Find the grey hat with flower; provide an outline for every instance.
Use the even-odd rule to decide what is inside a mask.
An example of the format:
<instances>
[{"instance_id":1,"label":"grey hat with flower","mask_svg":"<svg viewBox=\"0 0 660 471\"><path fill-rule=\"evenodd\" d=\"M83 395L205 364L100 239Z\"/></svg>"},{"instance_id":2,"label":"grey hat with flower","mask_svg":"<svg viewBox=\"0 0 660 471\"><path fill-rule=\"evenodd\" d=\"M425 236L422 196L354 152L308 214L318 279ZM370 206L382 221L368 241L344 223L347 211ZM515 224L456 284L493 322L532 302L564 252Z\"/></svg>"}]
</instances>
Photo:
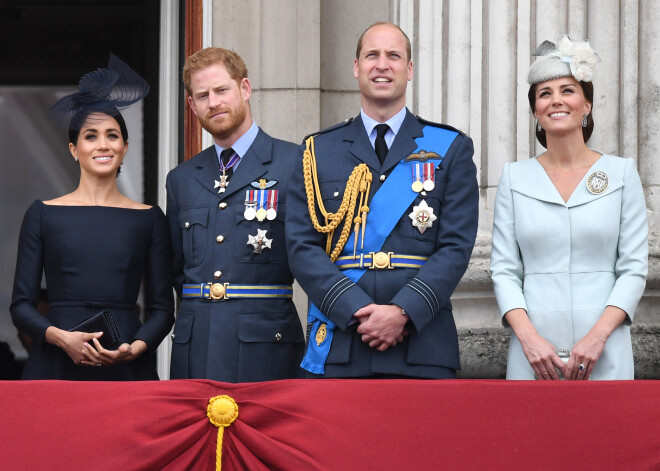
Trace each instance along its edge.
<instances>
[{"instance_id":1,"label":"grey hat with flower","mask_svg":"<svg viewBox=\"0 0 660 471\"><path fill-rule=\"evenodd\" d=\"M568 76L572 76L578 81L590 82L594 74L594 70L600 59L588 41L572 40L567 36L563 36L556 44L550 41L544 41L531 55L540 56L532 65L528 75L528 83L532 85L546 81Z\"/></svg>"}]
</instances>

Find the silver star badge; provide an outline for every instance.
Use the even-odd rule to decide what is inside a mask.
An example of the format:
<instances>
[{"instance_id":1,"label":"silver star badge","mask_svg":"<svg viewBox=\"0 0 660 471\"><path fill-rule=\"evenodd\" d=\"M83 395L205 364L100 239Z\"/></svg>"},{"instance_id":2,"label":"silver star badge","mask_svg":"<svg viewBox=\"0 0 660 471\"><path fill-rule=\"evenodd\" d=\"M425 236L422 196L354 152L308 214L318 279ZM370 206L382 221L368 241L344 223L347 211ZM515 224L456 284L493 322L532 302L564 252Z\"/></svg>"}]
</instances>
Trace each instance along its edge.
<instances>
[{"instance_id":1,"label":"silver star badge","mask_svg":"<svg viewBox=\"0 0 660 471\"><path fill-rule=\"evenodd\" d=\"M423 234L427 228L432 227L432 223L437 219L433 212L433 208L428 206L425 200L422 200L418 206L414 206L412 212L408 215L412 221L412 226L417 227L421 234Z\"/></svg>"},{"instance_id":2,"label":"silver star badge","mask_svg":"<svg viewBox=\"0 0 660 471\"><path fill-rule=\"evenodd\" d=\"M253 253L261 254L264 248L271 249L272 239L266 238L267 230L257 229L257 236L248 235L248 240L247 245L252 245L254 248Z\"/></svg>"},{"instance_id":3,"label":"silver star badge","mask_svg":"<svg viewBox=\"0 0 660 471\"><path fill-rule=\"evenodd\" d=\"M215 184L214 185L214 189L219 187L218 193L224 193L229 183L228 180L228 176L224 175L220 175L220 181L214 180Z\"/></svg>"}]
</instances>

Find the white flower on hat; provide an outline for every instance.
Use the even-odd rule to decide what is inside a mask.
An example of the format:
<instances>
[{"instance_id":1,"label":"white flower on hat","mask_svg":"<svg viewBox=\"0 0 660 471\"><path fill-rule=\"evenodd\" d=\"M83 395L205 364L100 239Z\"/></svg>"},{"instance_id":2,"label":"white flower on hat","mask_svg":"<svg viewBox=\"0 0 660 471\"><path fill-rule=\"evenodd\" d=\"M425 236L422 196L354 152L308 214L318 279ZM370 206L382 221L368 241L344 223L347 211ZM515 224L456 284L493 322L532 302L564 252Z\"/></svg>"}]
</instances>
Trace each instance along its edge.
<instances>
[{"instance_id":1,"label":"white flower on hat","mask_svg":"<svg viewBox=\"0 0 660 471\"><path fill-rule=\"evenodd\" d=\"M556 45L556 50L549 54L549 55L558 57L561 61L568 63L573 77L578 81L590 82L594 74L594 70L600 59L596 52L590 45L588 41L572 41L568 36L564 36Z\"/></svg>"}]
</instances>

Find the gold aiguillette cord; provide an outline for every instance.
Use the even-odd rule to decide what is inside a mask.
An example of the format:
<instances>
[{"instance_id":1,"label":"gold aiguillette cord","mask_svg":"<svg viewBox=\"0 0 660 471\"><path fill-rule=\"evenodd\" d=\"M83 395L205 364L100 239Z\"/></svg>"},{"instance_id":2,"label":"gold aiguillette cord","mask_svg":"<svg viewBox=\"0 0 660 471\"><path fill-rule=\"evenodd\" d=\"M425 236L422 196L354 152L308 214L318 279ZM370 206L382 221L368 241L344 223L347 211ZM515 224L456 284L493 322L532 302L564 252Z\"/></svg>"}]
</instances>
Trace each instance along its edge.
<instances>
[{"instance_id":1,"label":"gold aiguillette cord","mask_svg":"<svg viewBox=\"0 0 660 471\"><path fill-rule=\"evenodd\" d=\"M373 177L366 164L361 164L355 167L347 181L341 204L337 212L333 213L326 211L323 202L317 172L317 168L314 147L314 139L311 135L306 141L306 148L303 155L303 166L305 189L310 217L316 231L327 234L326 251L330 256L330 260L334 262L342 251L348 239L350 232L350 223L352 219L355 224L354 259L356 253L358 233L362 226L362 248L363 246L366 217L369 210L367 202ZM335 230L343 220L344 222L339 239L332 250L332 240ZM317 204L326 224L320 225L316 212ZM353 219L356 210L358 195L360 198L358 215Z\"/></svg>"}]
</instances>

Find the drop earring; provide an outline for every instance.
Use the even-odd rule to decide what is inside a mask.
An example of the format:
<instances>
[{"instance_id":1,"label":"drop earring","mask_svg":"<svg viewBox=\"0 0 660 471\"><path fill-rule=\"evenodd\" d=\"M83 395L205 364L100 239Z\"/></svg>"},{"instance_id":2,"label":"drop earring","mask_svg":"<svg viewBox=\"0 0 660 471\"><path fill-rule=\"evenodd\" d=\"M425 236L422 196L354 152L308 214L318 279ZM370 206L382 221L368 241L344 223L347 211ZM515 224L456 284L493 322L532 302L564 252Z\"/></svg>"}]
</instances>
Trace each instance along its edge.
<instances>
[{"instance_id":1,"label":"drop earring","mask_svg":"<svg viewBox=\"0 0 660 471\"><path fill-rule=\"evenodd\" d=\"M74 161L77 162L80 160L76 157L74 157Z\"/></svg>"},{"instance_id":2,"label":"drop earring","mask_svg":"<svg viewBox=\"0 0 660 471\"><path fill-rule=\"evenodd\" d=\"M543 130L542 125L541 127L540 122L537 121L537 131L540 132Z\"/></svg>"},{"instance_id":3,"label":"drop earring","mask_svg":"<svg viewBox=\"0 0 660 471\"><path fill-rule=\"evenodd\" d=\"M582 123L582 127L587 127L588 121L588 115L584 113Z\"/></svg>"}]
</instances>

